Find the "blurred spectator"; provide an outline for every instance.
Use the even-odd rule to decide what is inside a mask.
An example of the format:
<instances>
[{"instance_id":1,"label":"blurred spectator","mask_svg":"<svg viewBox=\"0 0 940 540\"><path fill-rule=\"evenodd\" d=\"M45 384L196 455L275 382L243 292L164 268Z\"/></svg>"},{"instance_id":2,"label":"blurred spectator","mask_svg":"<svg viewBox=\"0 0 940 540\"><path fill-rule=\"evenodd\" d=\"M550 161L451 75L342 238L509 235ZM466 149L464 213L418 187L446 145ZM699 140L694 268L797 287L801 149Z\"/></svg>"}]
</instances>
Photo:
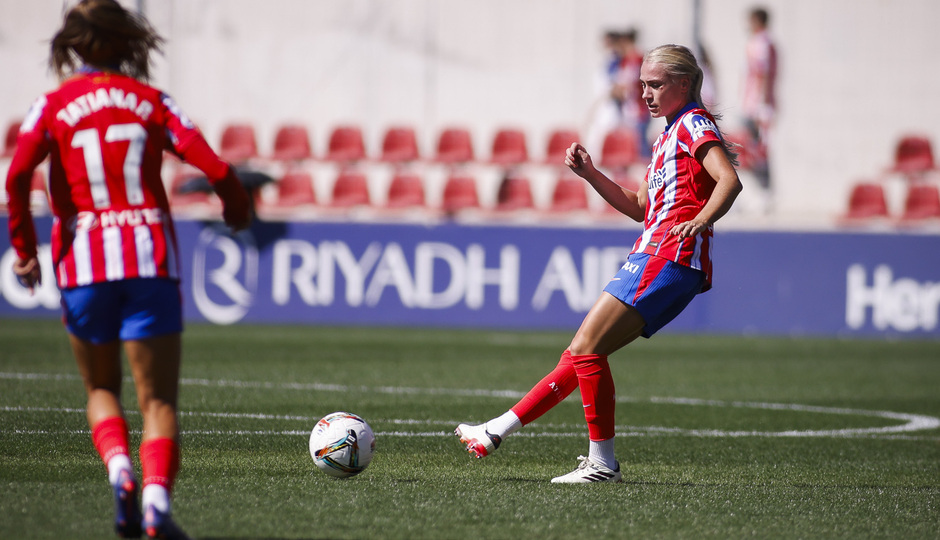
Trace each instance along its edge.
<instances>
[{"instance_id":1,"label":"blurred spectator","mask_svg":"<svg viewBox=\"0 0 940 540\"><path fill-rule=\"evenodd\" d=\"M605 32L603 39L603 46L607 53L605 68L605 79L611 82L619 69L622 57L617 42L620 35L620 31L609 30Z\"/></svg>"},{"instance_id":2,"label":"blurred spectator","mask_svg":"<svg viewBox=\"0 0 940 540\"><path fill-rule=\"evenodd\" d=\"M777 57L776 48L768 32L769 22L769 13L765 8L755 7L749 11L749 25L750 35L746 47L747 66L743 100L743 109L745 126L753 140L754 146L754 161L752 167L760 185L769 193L771 188L767 151L776 108L775 89L777 70Z\"/></svg>"},{"instance_id":3,"label":"blurred spectator","mask_svg":"<svg viewBox=\"0 0 940 540\"><path fill-rule=\"evenodd\" d=\"M600 148L607 133L613 130L626 128L637 131L640 146L639 151L641 157L648 157L650 153L646 130L650 122L649 113L642 99L639 84L639 70L644 56L637 46L637 32L634 28L623 31L607 31L604 36L604 45L608 52L601 75L597 80L596 98L590 112L590 124L587 130L586 142L589 148Z\"/></svg>"},{"instance_id":4,"label":"blurred spectator","mask_svg":"<svg viewBox=\"0 0 940 540\"><path fill-rule=\"evenodd\" d=\"M649 158L651 154L651 149L646 133L648 126L652 120L645 102L642 98L642 93L639 81L640 69L643 59L643 54L637 44L637 32L634 28L620 34L616 43L619 49L621 58L620 67L616 74L612 94L618 97L621 105L621 111L622 127L636 130L638 136L639 150L641 160Z\"/></svg>"},{"instance_id":5,"label":"blurred spectator","mask_svg":"<svg viewBox=\"0 0 940 540\"><path fill-rule=\"evenodd\" d=\"M599 148L607 132L620 123L621 104L618 98L612 95L612 90L622 59L620 49L617 43L621 32L613 30L607 30L602 37L602 44L605 54L602 66L594 80L594 97L589 111L588 126L586 130L586 142L589 148Z\"/></svg>"}]
</instances>

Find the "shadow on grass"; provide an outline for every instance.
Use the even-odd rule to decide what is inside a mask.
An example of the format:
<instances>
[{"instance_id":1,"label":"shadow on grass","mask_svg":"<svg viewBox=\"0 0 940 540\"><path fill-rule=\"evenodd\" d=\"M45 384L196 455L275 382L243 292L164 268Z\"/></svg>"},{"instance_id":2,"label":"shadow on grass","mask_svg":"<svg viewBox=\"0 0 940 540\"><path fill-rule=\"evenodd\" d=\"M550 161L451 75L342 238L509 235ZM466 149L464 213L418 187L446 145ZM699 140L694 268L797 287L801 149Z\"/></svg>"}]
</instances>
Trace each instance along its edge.
<instances>
[{"instance_id":1,"label":"shadow on grass","mask_svg":"<svg viewBox=\"0 0 940 540\"><path fill-rule=\"evenodd\" d=\"M339 540L338 538L330 537L302 538L291 538L291 539L279 537L255 537L251 536L243 537L231 537L228 536L224 537L200 537L196 540Z\"/></svg>"},{"instance_id":2,"label":"shadow on grass","mask_svg":"<svg viewBox=\"0 0 940 540\"><path fill-rule=\"evenodd\" d=\"M915 492L927 491L928 492L937 490L940 486L934 485L908 486L898 486L867 484L854 485L850 484L826 484L784 483L779 484L767 483L747 483L743 484L725 483L668 482L658 481L623 480L619 483L626 486L682 487L680 488L714 488L747 487L766 488L770 487L800 489L825 489L848 490L889 490ZM508 477L501 480L510 483L533 484L546 484L546 479L539 479L516 477Z\"/></svg>"}]
</instances>

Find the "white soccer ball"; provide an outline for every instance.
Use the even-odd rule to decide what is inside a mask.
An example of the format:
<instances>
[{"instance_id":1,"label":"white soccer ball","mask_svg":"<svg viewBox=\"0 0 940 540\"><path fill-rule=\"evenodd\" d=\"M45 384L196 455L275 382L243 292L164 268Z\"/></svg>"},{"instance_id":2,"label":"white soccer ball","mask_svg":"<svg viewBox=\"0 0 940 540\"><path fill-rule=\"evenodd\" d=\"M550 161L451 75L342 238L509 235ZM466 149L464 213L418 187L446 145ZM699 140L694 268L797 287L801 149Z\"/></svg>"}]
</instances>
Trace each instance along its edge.
<instances>
[{"instance_id":1,"label":"white soccer ball","mask_svg":"<svg viewBox=\"0 0 940 540\"><path fill-rule=\"evenodd\" d=\"M375 447L375 437L369 425L359 416L345 412L334 412L318 421L311 433L309 441L309 450L316 466L328 475L340 478L346 478L359 474L371 463Z\"/></svg>"}]
</instances>

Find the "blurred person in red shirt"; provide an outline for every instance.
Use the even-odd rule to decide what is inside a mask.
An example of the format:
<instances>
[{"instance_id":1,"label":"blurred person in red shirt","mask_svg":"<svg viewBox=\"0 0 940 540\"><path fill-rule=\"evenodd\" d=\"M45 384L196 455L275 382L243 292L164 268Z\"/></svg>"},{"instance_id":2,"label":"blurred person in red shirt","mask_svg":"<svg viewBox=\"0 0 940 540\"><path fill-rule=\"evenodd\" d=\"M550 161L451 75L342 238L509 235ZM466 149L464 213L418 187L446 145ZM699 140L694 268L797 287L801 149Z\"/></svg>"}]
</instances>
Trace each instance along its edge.
<instances>
[{"instance_id":1,"label":"blurred person in red shirt","mask_svg":"<svg viewBox=\"0 0 940 540\"><path fill-rule=\"evenodd\" d=\"M768 159L768 147L771 129L775 119L777 105L775 91L777 72L777 54L776 47L768 31L769 23L769 14L766 9L758 7L751 10L748 17L750 34L746 47L746 57L747 61L743 100L744 123L753 141L754 158L753 169L761 186L769 192L771 188Z\"/></svg>"}]
</instances>

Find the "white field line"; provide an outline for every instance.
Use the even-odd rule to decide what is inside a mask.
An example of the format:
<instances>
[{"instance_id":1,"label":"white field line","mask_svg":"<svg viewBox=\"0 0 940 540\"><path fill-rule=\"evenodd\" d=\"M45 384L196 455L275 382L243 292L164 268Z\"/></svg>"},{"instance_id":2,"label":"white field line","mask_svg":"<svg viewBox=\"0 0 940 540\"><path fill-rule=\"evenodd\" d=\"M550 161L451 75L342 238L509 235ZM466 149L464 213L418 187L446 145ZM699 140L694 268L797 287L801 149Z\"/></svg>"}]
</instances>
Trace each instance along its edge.
<instances>
[{"instance_id":1,"label":"white field line","mask_svg":"<svg viewBox=\"0 0 940 540\"><path fill-rule=\"evenodd\" d=\"M651 426L617 426L617 436L679 435L701 437L872 437L892 439L936 440L940 438L904 436L900 434L940 428L940 419L931 416L894 412L775 403L709 400L690 398L653 397L646 399L619 397L617 402L670 404L677 405L760 409L881 418L903 422L892 426L838 429L834 430L738 431L691 429ZM450 395L511 398L518 399L523 396L523 392L499 390L356 386L315 383L275 383L271 382L198 379L183 378L180 384L195 386L338 392L360 391L366 393ZM181 411L180 415L221 418L299 421L315 424L319 417L254 413L196 412ZM309 431L243 430L196 430L182 432L186 434L225 435L300 435ZM21 373L0 373L0 379L31 380L79 380L78 375ZM371 422L377 425L384 424L426 426L439 425L454 426L459 422L455 420L378 419ZM84 413L83 409L65 408L18 407L0 407L0 412L51 412ZM376 435L432 437L448 435L450 431L415 432L411 431L379 431ZM585 437L585 429L574 432L545 431L537 433L521 432L517 436ZM531 427L565 429L575 426L534 423ZM8 433L46 433L42 431L4 431Z\"/></svg>"}]
</instances>

